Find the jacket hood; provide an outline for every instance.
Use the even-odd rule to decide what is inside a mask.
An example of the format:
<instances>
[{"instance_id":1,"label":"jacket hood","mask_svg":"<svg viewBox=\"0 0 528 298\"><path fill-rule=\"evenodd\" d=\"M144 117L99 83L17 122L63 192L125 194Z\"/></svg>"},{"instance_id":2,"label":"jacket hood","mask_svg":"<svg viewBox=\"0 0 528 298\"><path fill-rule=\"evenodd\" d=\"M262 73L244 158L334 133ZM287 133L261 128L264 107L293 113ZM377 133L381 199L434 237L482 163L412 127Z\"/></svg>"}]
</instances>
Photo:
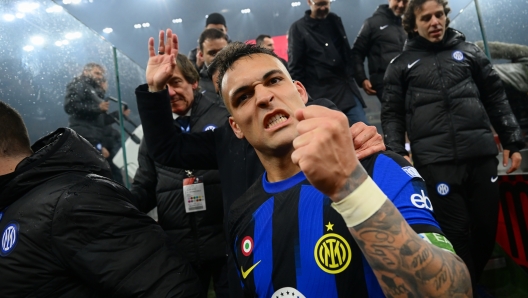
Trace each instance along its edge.
<instances>
[{"instance_id":1,"label":"jacket hood","mask_svg":"<svg viewBox=\"0 0 528 298\"><path fill-rule=\"evenodd\" d=\"M422 37L418 35L408 39L408 40L403 50L429 50L433 51L437 50L441 50L452 47L466 40L465 35L461 32L457 30L447 27L444 35L443 40L437 43L433 43Z\"/></svg>"},{"instance_id":2,"label":"jacket hood","mask_svg":"<svg viewBox=\"0 0 528 298\"><path fill-rule=\"evenodd\" d=\"M19 163L14 173L12 180L2 189L0 189L0 210L4 209L33 188L42 184L60 175L67 173L71 173L96 174L110 178L111 174L110 169L104 157L86 140L80 136L74 131L68 128L61 128L39 140L32 146L33 154L26 158Z\"/></svg>"}]
</instances>

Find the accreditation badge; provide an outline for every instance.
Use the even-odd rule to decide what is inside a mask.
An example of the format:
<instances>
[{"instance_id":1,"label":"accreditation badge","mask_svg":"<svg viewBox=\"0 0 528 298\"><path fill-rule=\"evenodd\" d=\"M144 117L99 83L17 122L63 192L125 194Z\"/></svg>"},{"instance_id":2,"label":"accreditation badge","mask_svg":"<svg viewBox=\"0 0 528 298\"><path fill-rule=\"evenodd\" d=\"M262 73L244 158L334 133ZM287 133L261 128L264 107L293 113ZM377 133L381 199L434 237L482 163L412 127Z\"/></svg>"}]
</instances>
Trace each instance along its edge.
<instances>
[{"instance_id":1,"label":"accreditation badge","mask_svg":"<svg viewBox=\"0 0 528 298\"><path fill-rule=\"evenodd\" d=\"M183 180L183 196L186 212L189 213L201 211L206 211L206 202L204 190L203 177L190 177Z\"/></svg>"}]
</instances>

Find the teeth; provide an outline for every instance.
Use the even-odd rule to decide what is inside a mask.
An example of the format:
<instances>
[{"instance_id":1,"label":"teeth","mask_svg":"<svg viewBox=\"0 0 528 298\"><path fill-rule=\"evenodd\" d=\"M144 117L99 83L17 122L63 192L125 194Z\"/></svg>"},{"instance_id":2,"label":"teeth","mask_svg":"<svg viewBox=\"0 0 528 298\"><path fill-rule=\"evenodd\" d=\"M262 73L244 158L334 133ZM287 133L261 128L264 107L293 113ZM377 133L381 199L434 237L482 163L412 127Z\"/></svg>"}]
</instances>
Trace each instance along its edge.
<instances>
[{"instance_id":1,"label":"teeth","mask_svg":"<svg viewBox=\"0 0 528 298\"><path fill-rule=\"evenodd\" d=\"M269 120L267 128L269 128L273 126L283 122L287 120L287 117L283 115L276 115Z\"/></svg>"}]
</instances>

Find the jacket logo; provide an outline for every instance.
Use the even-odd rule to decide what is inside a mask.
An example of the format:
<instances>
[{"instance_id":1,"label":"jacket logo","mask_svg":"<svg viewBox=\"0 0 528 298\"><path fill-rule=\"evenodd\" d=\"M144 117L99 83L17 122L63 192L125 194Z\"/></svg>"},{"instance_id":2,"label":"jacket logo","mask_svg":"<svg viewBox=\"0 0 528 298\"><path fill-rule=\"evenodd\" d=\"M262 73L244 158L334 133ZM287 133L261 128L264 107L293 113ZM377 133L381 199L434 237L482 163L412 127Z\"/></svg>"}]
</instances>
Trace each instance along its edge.
<instances>
[{"instance_id":1,"label":"jacket logo","mask_svg":"<svg viewBox=\"0 0 528 298\"><path fill-rule=\"evenodd\" d=\"M244 271L242 265L241 268L241 272L243 279L246 279L247 277L253 270L261 261L261 260L259 261L252 266L246 271Z\"/></svg>"},{"instance_id":2,"label":"jacket logo","mask_svg":"<svg viewBox=\"0 0 528 298\"><path fill-rule=\"evenodd\" d=\"M408 64L408 69L412 68L414 65L420 61L420 59L417 60L411 64Z\"/></svg>"},{"instance_id":3,"label":"jacket logo","mask_svg":"<svg viewBox=\"0 0 528 298\"><path fill-rule=\"evenodd\" d=\"M2 234L0 252L0 256L4 257L10 254L16 246L18 241L19 231L19 227L18 223L14 222L12 222L7 225Z\"/></svg>"},{"instance_id":4,"label":"jacket logo","mask_svg":"<svg viewBox=\"0 0 528 298\"><path fill-rule=\"evenodd\" d=\"M452 56L454 60L458 61L462 61L464 58L464 54L460 51L456 51L454 52L453 52Z\"/></svg>"},{"instance_id":5,"label":"jacket logo","mask_svg":"<svg viewBox=\"0 0 528 298\"><path fill-rule=\"evenodd\" d=\"M450 189L448 185L444 183L439 183L436 188L439 195L443 196L447 196L445 195L449 194Z\"/></svg>"},{"instance_id":6,"label":"jacket logo","mask_svg":"<svg viewBox=\"0 0 528 298\"><path fill-rule=\"evenodd\" d=\"M386 29L389 25L384 25L386 26L380 26L380 30L382 30Z\"/></svg>"},{"instance_id":7,"label":"jacket logo","mask_svg":"<svg viewBox=\"0 0 528 298\"><path fill-rule=\"evenodd\" d=\"M317 264L321 270L330 274L337 274L342 272L347 269L351 261L352 257L351 249L347 241L340 235L334 233L330 233L322 236L315 245L314 252L314 257Z\"/></svg>"},{"instance_id":8,"label":"jacket logo","mask_svg":"<svg viewBox=\"0 0 528 298\"><path fill-rule=\"evenodd\" d=\"M498 176L494 177L491 177L491 182L494 183L497 181L498 177Z\"/></svg>"},{"instance_id":9,"label":"jacket logo","mask_svg":"<svg viewBox=\"0 0 528 298\"><path fill-rule=\"evenodd\" d=\"M216 126L211 124L211 125L206 126L203 130L204 131L210 131L208 130L214 131L216 128Z\"/></svg>"}]
</instances>

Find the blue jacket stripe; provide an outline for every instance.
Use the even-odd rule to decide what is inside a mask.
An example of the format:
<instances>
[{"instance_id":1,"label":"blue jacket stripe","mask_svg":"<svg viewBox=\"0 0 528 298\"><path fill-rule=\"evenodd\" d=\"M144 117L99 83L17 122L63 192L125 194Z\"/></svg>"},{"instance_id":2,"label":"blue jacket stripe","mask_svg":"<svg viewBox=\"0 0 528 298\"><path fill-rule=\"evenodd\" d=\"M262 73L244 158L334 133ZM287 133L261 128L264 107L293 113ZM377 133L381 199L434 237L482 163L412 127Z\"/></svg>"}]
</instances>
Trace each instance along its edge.
<instances>
[{"instance_id":1,"label":"blue jacket stripe","mask_svg":"<svg viewBox=\"0 0 528 298\"><path fill-rule=\"evenodd\" d=\"M325 272L318 267L314 257L314 251L317 241L324 235L323 210L323 195L311 186L303 186L300 193L299 212L298 219L299 217L300 257L297 266L297 289L302 293L310 293L311 297L337 298L337 292L335 278L334 276ZM313 283L309 281L317 281L317 283Z\"/></svg>"}]
</instances>

